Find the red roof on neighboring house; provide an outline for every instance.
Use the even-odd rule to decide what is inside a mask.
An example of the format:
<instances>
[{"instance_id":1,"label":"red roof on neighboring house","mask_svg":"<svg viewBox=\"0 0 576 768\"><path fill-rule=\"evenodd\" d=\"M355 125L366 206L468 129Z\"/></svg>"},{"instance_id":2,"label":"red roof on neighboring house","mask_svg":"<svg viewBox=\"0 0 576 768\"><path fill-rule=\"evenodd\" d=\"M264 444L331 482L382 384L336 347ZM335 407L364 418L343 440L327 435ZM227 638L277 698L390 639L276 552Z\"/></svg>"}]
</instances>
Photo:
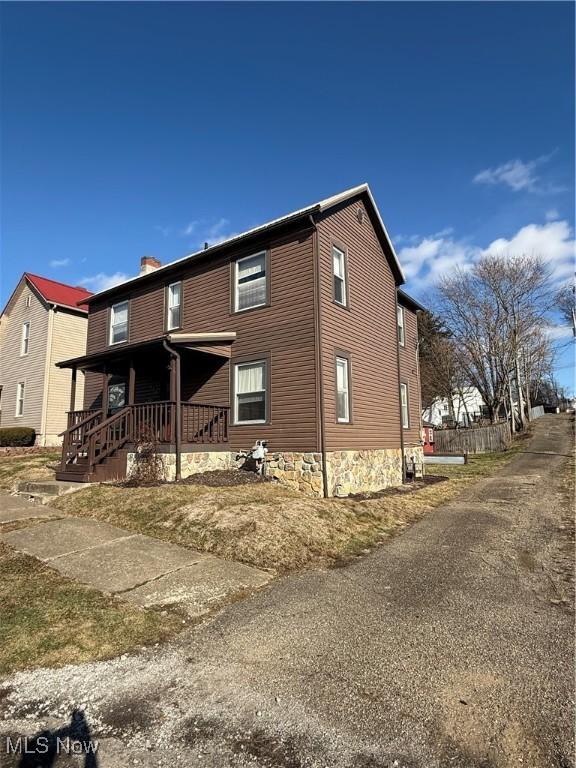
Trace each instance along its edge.
<instances>
[{"instance_id":1,"label":"red roof on neighboring house","mask_svg":"<svg viewBox=\"0 0 576 768\"><path fill-rule=\"evenodd\" d=\"M26 272L25 271L24 276L38 292L46 302L63 306L82 311L87 312L88 306L81 302L93 294L82 287L72 286Z\"/></svg>"}]
</instances>

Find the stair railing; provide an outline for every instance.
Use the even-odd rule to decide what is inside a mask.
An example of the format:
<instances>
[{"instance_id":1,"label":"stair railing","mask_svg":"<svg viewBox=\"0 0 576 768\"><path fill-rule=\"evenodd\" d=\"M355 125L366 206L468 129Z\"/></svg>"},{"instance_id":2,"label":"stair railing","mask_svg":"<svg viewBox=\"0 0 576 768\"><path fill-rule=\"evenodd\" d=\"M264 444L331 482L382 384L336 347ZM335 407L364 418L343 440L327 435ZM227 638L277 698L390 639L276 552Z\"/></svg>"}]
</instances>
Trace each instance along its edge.
<instances>
[{"instance_id":1,"label":"stair railing","mask_svg":"<svg viewBox=\"0 0 576 768\"><path fill-rule=\"evenodd\" d=\"M132 425L132 406L127 406L95 426L86 434L88 444L87 457L89 470L120 448L131 439Z\"/></svg>"},{"instance_id":2,"label":"stair railing","mask_svg":"<svg viewBox=\"0 0 576 768\"><path fill-rule=\"evenodd\" d=\"M64 471L67 465L76 461L79 457L87 454L88 447L87 436L90 431L101 422L103 413L100 409L95 411L84 411L87 415L76 421L75 418L76 412L69 412L68 417L69 426L64 432L58 435L63 437L63 443L61 469Z\"/></svg>"}]
</instances>

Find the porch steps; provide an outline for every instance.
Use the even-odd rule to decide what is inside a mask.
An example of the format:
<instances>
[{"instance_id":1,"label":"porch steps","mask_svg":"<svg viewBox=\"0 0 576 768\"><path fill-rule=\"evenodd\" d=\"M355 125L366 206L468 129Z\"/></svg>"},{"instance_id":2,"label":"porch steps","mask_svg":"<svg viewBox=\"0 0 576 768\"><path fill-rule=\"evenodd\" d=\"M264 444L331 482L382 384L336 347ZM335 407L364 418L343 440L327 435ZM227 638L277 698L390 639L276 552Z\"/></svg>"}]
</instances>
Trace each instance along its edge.
<instances>
[{"instance_id":1,"label":"porch steps","mask_svg":"<svg viewBox=\"0 0 576 768\"><path fill-rule=\"evenodd\" d=\"M118 449L111 455L105 458L99 463L94 466L91 472L87 459L83 457L78 458L76 462L67 465L65 470L58 470L56 473L56 479L62 481L80 483L103 482L110 480L118 480L126 478L127 466L127 449Z\"/></svg>"}]
</instances>

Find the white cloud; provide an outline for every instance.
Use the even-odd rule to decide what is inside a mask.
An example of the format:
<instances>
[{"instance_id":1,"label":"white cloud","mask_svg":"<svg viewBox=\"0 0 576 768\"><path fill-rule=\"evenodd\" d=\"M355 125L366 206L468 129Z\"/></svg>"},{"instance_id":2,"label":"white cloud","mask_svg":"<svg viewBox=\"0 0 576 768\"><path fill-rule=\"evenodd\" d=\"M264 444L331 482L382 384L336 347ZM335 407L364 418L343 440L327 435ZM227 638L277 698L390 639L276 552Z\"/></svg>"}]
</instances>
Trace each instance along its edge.
<instances>
[{"instance_id":1,"label":"white cloud","mask_svg":"<svg viewBox=\"0 0 576 768\"><path fill-rule=\"evenodd\" d=\"M181 234L184 236L188 236L192 234L196 228L199 222L195 221L191 221L182 229Z\"/></svg>"},{"instance_id":2,"label":"white cloud","mask_svg":"<svg viewBox=\"0 0 576 768\"><path fill-rule=\"evenodd\" d=\"M62 259L54 259L50 261L50 267L55 268L61 268L69 265L70 264L70 260L69 258L66 258Z\"/></svg>"},{"instance_id":3,"label":"white cloud","mask_svg":"<svg viewBox=\"0 0 576 768\"><path fill-rule=\"evenodd\" d=\"M559 219L560 217L559 213L557 209L551 209L547 211L546 212L545 217L547 222L548 221L553 221Z\"/></svg>"},{"instance_id":4,"label":"white cloud","mask_svg":"<svg viewBox=\"0 0 576 768\"><path fill-rule=\"evenodd\" d=\"M422 240L418 245L405 247L401 249L398 255L407 279L411 284L434 281L441 275L447 273L456 267L465 268L469 267L482 251L465 241L460 241L447 237L435 238L431 236Z\"/></svg>"},{"instance_id":5,"label":"white cloud","mask_svg":"<svg viewBox=\"0 0 576 768\"><path fill-rule=\"evenodd\" d=\"M576 247L573 233L567 221L549 221L545 224L530 224L522 228L509 239L501 238L494 240L484 248L472 244L469 240L430 236L423 238L416 244L401 248L398 255L407 279L414 288L419 289L425 284L434 281L441 275L449 274L456 267L467 269L483 254L539 255L548 263L555 281L564 280L574 273L574 264L576 256Z\"/></svg>"},{"instance_id":6,"label":"white cloud","mask_svg":"<svg viewBox=\"0 0 576 768\"><path fill-rule=\"evenodd\" d=\"M91 276L83 277L79 284L96 293L115 286L133 277L122 272L117 272L110 275L102 272L101 272Z\"/></svg>"},{"instance_id":7,"label":"white cloud","mask_svg":"<svg viewBox=\"0 0 576 768\"><path fill-rule=\"evenodd\" d=\"M514 191L524 190L532 192L556 192L561 191L561 187L542 187L539 182L539 177L535 171L538 167L548 162L555 152L548 154L527 162L517 159L511 160L496 167L482 170L473 179L474 183L492 185L500 184L509 186Z\"/></svg>"},{"instance_id":8,"label":"white cloud","mask_svg":"<svg viewBox=\"0 0 576 768\"><path fill-rule=\"evenodd\" d=\"M574 262L576 251L573 233L567 221L550 221L544 225L530 224L522 228L510 239L500 238L492 242L484 252L489 254L534 255L541 256L550 266L554 279L559 280L565 279L574 272Z\"/></svg>"}]
</instances>

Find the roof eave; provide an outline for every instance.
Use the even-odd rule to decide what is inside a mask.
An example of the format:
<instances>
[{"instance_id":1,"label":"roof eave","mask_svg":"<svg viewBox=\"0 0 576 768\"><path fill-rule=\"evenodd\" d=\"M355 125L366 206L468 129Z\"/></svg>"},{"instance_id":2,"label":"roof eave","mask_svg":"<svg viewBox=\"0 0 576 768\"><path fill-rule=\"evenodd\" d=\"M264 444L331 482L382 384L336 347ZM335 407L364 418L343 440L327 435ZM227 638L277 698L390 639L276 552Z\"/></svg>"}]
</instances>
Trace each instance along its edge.
<instances>
[{"instance_id":1,"label":"roof eave","mask_svg":"<svg viewBox=\"0 0 576 768\"><path fill-rule=\"evenodd\" d=\"M230 239L193 253L162 266L144 275L139 275L124 282L88 297L83 303L89 304L115 292L118 292L134 284L154 280L159 274L168 273L172 270L176 270L184 265L225 250L226 248L292 224L301 219L307 218L319 209L319 205L314 205L286 217L248 231Z\"/></svg>"}]
</instances>

